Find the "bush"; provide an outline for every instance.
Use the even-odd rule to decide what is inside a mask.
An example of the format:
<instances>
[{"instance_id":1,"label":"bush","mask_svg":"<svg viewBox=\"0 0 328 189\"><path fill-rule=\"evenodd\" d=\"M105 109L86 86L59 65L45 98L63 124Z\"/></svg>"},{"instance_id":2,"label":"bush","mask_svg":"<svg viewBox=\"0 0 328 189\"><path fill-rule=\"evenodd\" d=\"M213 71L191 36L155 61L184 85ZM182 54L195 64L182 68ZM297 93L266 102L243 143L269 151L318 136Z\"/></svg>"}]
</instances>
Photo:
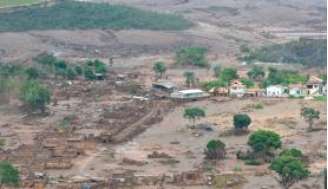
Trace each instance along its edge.
<instances>
[{"instance_id":1,"label":"bush","mask_svg":"<svg viewBox=\"0 0 328 189\"><path fill-rule=\"evenodd\" d=\"M248 128L248 127L251 123L251 118L246 114L235 114L233 118L233 122L235 129L239 130L242 129Z\"/></svg>"},{"instance_id":2,"label":"bush","mask_svg":"<svg viewBox=\"0 0 328 189\"><path fill-rule=\"evenodd\" d=\"M71 80L74 80L75 79L77 75L75 71L74 72L73 68L68 68L66 72L66 77Z\"/></svg>"},{"instance_id":3,"label":"bush","mask_svg":"<svg viewBox=\"0 0 328 189\"><path fill-rule=\"evenodd\" d=\"M0 186L3 185L12 186L16 187L19 185L20 179L19 172L12 164L7 161L1 161L0 164Z\"/></svg>"},{"instance_id":4,"label":"bush","mask_svg":"<svg viewBox=\"0 0 328 189\"><path fill-rule=\"evenodd\" d=\"M208 91L209 90L213 88L225 87L226 85L227 84L219 79L217 79L217 80L205 82L202 83L202 88L203 88Z\"/></svg>"},{"instance_id":5,"label":"bush","mask_svg":"<svg viewBox=\"0 0 328 189\"><path fill-rule=\"evenodd\" d=\"M302 158L303 156L302 150L301 152L300 150L293 148L289 149L287 149L283 151L278 155L281 156L290 156L296 158Z\"/></svg>"},{"instance_id":6,"label":"bush","mask_svg":"<svg viewBox=\"0 0 328 189\"><path fill-rule=\"evenodd\" d=\"M263 163L259 160L255 159L247 159L244 161L246 165L253 165L258 166L256 165L260 165Z\"/></svg>"},{"instance_id":7,"label":"bush","mask_svg":"<svg viewBox=\"0 0 328 189\"><path fill-rule=\"evenodd\" d=\"M280 136L276 133L272 131L259 130L251 134L248 140L248 145L251 146L254 152L257 153L267 154L272 150L280 148L282 143L281 140Z\"/></svg>"},{"instance_id":8,"label":"bush","mask_svg":"<svg viewBox=\"0 0 328 189\"><path fill-rule=\"evenodd\" d=\"M205 150L206 158L211 159L222 159L224 158L226 153L225 149L225 145L222 141L218 140L210 140L207 145Z\"/></svg>"},{"instance_id":9,"label":"bush","mask_svg":"<svg viewBox=\"0 0 328 189\"><path fill-rule=\"evenodd\" d=\"M214 65L213 68L214 76L217 78L219 78L221 71L221 66L219 65Z\"/></svg>"},{"instance_id":10,"label":"bush","mask_svg":"<svg viewBox=\"0 0 328 189\"><path fill-rule=\"evenodd\" d=\"M33 67L29 67L31 68L27 68L25 71L26 75L27 75L27 79L37 79L40 75L40 74L39 70Z\"/></svg>"},{"instance_id":11,"label":"bush","mask_svg":"<svg viewBox=\"0 0 328 189\"><path fill-rule=\"evenodd\" d=\"M74 68L76 74L78 75L82 75L83 74L83 70L80 66L76 65Z\"/></svg>"},{"instance_id":12,"label":"bush","mask_svg":"<svg viewBox=\"0 0 328 189\"><path fill-rule=\"evenodd\" d=\"M33 80L29 81L26 81L23 85L21 91L21 100L29 107L33 110L41 110L43 113L45 110L45 108L47 104L49 104L51 95L48 89L43 86L38 82Z\"/></svg>"},{"instance_id":13,"label":"bush","mask_svg":"<svg viewBox=\"0 0 328 189\"><path fill-rule=\"evenodd\" d=\"M177 64L184 65L191 65L195 66L204 67L208 65L205 55L205 54L207 51L207 49L206 48L196 47L188 47L190 48L186 48L179 50L176 54L176 60Z\"/></svg>"}]
</instances>

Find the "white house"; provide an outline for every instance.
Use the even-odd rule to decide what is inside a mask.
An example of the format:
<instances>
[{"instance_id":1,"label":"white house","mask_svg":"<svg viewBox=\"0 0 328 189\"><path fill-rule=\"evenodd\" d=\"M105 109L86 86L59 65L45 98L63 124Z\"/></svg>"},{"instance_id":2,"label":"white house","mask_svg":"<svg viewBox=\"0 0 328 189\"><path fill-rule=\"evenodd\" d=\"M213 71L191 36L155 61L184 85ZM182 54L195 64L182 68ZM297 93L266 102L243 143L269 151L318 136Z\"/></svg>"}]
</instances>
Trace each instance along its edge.
<instances>
[{"instance_id":1,"label":"white house","mask_svg":"<svg viewBox=\"0 0 328 189\"><path fill-rule=\"evenodd\" d=\"M230 83L229 92L230 96L243 97L246 92L247 89L245 85L238 80L234 80Z\"/></svg>"},{"instance_id":2,"label":"white house","mask_svg":"<svg viewBox=\"0 0 328 189\"><path fill-rule=\"evenodd\" d=\"M323 81L323 80L317 77L313 76L311 76L306 84L306 95L309 96L320 96L322 95Z\"/></svg>"},{"instance_id":3,"label":"white house","mask_svg":"<svg viewBox=\"0 0 328 189\"><path fill-rule=\"evenodd\" d=\"M266 93L267 97L287 97L288 95L287 93L288 89L287 87L280 85L271 85L266 88Z\"/></svg>"},{"instance_id":4,"label":"white house","mask_svg":"<svg viewBox=\"0 0 328 189\"><path fill-rule=\"evenodd\" d=\"M303 85L301 84L292 84L288 86L289 90L289 96L297 97L301 97L306 95L306 93Z\"/></svg>"}]
</instances>

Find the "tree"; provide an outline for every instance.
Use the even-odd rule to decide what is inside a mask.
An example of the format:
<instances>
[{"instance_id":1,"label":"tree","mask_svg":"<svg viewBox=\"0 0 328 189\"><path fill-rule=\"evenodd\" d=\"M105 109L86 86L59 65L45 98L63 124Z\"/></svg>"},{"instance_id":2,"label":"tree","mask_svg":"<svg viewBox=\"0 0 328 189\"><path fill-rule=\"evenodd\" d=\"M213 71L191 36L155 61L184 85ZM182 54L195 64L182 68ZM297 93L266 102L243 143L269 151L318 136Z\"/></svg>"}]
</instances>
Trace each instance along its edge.
<instances>
[{"instance_id":1,"label":"tree","mask_svg":"<svg viewBox=\"0 0 328 189\"><path fill-rule=\"evenodd\" d=\"M210 140L207 145L205 150L205 154L207 159L222 159L224 158L226 153L225 149L225 145L222 141L218 140Z\"/></svg>"},{"instance_id":2,"label":"tree","mask_svg":"<svg viewBox=\"0 0 328 189\"><path fill-rule=\"evenodd\" d=\"M193 107L191 108L186 108L184 111L184 118L188 119L192 121L192 125L194 126L195 125L195 121L201 118L201 117L205 117L206 116L205 111L201 108L197 107Z\"/></svg>"},{"instance_id":3,"label":"tree","mask_svg":"<svg viewBox=\"0 0 328 189\"><path fill-rule=\"evenodd\" d=\"M221 71L221 66L217 64L218 65L214 65L213 68L214 76L217 78L219 78Z\"/></svg>"},{"instance_id":4,"label":"tree","mask_svg":"<svg viewBox=\"0 0 328 189\"><path fill-rule=\"evenodd\" d=\"M271 169L278 173L281 179L280 181L281 183L284 187L286 189L290 188L292 185L298 181L303 179L309 176L310 173L305 166L302 161L292 156L284 155L277 157L272 163L271 162L270 169Z\"/></svg>"},{"instance_id":5,"label":"tree","mask_svg":"<svg viewBox=\"0 0 328 189\"><path fill-rule=\"evenodd\" d=\"M196 80L194 72L192 72L186 71L188 72L184 72L184 74L183 74L185 78L185 83L187 87L191 87L195 85L195 80Z\"/></svg>"},{"instance_id":6,"label":"tree","mask_svg":"<svg viewBox=\"0 0 328 189\"><path fill-rule=\"evenodd\" d=\"M19 184L20 179L19 172L10 162L6 161L1 161L0 164L0 188L2 188L2 185L13 186L18 186Z\"/></svg>"},{"instance_id":7,"label":"tree","mask_svg":"<svg viewBox=\"0 0 328 189\"><path fill-rule=\"evenodd\" d=\"M251 123L251 118L246 114L237 114L235 115L234 115L233 119L233 123L236 130L241 130L246 128L246 130Z\"/></svg>"},{"instance_id":8,"label":"tree","mask_svg":"<svg viewBox=\"0 0 328 189\"><path fill-rule=\"evenodd\" d=\"M28 106L33 110L41 110L42 113L44 113L46 105L49 104L51 95L49 90L38 82L33 80L29 80L31 81L26 81L23 85L21 89L21 100Z\"/></svg>"},{"instance_id":9,"label":"tree","mask_svg":"<svg viewBox=\"0 0 328 189\"><path fill-rule=\"evenodd\" d=\"M272 150L280 148L282 143L281 141L281 137L276 133L272 131L260 130L258 130L251 134L251 135L248 140L248 145L250 145L255 153L262 154L264 155L269 153Z\"/></svg>"},{"instance_id":10,"label":"tree","mask_svg":"<svg viewBox=\"0 0 328 189\"><path fill-rule=\"evenodd\" d=\"M253 66L251 70L247 72L247 74L249 78L249 79L257 81L262 80L265 76L265 72L263 68L264 67L257 66Z\"/></svg>"},{"instance_id":11,"label":"tree","mask_svg":"<svg viewBox=\"0 0 328 189\"><path fill-rule=\"evenodd\" d=\"M177 64L186 65L192 65L201 67L205 67L208 64L206 59L205 54L207 51L207 49L206 48L198 47L190 47L188 48L184 48L180 50L176 53L176 60Z\"/></svg>"},{"instance_id":12,"label":"tree","mask_svg":"<svg viewBox=\"0 0 328 189\"><path fill-rule=\"evenodd\" d=\"M320 112L312 108L306 107L305 107L301 109L301 115L309 125L308 129L310 132L313 128L314 121L315 119L319 119L320 117Z\"/></svg>"},{"instance_id":13,"label":"tree","mask_svg":"<svg viewBox=\"0 0 328 189\"><path fill-rule=\"evenodd\" d=\"M159 78L162 78L163 75L166 71L166 67L164 63L162 62L156 62L153 67L154 72L159 75Z\"/></svg>"},{"instance_id":14,"label":"tree","mask_svg":"<svg viewBox=\"0 0 328 189\"><path fill-rule=\"evenodd\" d=\"M220 74L220 78L223 82L228 83L232 80L235 79L239 78L238 77L237 70L234 68L224 68Z\"/></svg>"},{"instance_id":15,"label":"tree","mask_svg":"<svg viewBox=\"0 0 328 189\"><path fill-rule=\"evenodd\" d=\"M240 80L242 84L244 84L247 88L251 88L255 86L255 85L253 81L246 78L241 78Z\"/></svg>"}]
</instances>

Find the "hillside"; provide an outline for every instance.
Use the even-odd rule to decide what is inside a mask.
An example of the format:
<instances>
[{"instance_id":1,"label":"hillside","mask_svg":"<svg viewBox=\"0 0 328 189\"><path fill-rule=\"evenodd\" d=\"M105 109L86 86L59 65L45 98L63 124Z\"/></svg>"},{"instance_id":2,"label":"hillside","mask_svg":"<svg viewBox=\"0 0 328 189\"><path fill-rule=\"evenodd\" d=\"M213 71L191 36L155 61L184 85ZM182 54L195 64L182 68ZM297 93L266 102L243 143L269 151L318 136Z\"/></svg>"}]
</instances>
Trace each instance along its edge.
<instances>
[{"instance_id":1,"label":"hillside","mask_svg":"<svg viewBox=\"0 0 328 189\"><path fill-rule=\"evenodd\" d=\"M37 7L9 13L0 14L0 32L17 31L40 30L63 29L93 29L97 28L106 29L139 29L162 30L182 30L192 26L191 22L188 21L181 17L176 15L156 13L126 6L96 3L92 3L69 1L65 1L49 7Z\"/></svg>"},{"instance_id":2,"label":"hillside","mask_svg":"<svg viewBox=\"0 0 328 189\"><path fill-rule=\"evenodd\" d=\"M327 61L327 53L326 55L327 48L326 39L302 39L301 39L282 44L276 44L272 45L264 46L258 49L252 50L244 49L246 55L242 58L246 61L255 61L255 60L263 62L272 62L287 63L291 63L302 64L308 67L319 66L325 66Z\"/></svg>"}]
</instances>

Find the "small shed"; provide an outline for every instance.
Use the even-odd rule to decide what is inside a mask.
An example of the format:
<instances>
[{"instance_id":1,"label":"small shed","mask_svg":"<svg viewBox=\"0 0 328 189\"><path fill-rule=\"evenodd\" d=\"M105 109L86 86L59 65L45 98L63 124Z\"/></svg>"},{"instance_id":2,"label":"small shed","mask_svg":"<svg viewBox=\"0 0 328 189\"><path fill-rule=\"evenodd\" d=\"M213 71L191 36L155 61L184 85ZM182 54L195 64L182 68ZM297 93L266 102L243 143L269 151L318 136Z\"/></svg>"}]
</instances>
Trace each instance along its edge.
<instances>
[{"instance_id":1,"label":"small shed","mask_svg":"<svg viewBox=\"0 0 328 189\"><path fill-rule=\"evenodd\" d=\"M243 83L238 80L233 80L230 85L229 90L229 91L230 96L243 97L245 95L247 87L246 89L246 87Z\"/></svg>"},{"instance_id":2,"label":"small shed","mask_svg":"<svg viewBox=\"0 0 328 189\"><path fill-rule=\"evenodd\" d=\"M288 88L284 86L280 85L271 85L266 88L266 96L269 97L287 97L288 95Z\"/></svg>"},{"instance_id":3,"label":"small shed","mask_svg":"<svg viewBox=\"0 0 328 189\"><path fill-rule=\"evenodd\" d=\"M163 97L169 97L171 93L177 90L177 86L172 82L168 81L159 81L161 82L153 83L152 86L152 94L153 92L154 96Z\"/></svg>"}]
</instances>

